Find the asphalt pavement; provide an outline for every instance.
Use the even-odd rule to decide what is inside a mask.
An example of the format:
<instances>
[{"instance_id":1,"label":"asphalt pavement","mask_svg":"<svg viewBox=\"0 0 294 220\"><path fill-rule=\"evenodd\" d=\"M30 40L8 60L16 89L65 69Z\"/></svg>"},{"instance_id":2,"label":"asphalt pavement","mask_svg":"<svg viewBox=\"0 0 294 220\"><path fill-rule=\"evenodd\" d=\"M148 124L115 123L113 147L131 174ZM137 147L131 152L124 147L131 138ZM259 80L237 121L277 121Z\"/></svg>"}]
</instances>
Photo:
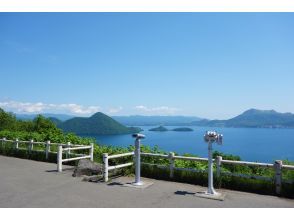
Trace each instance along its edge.
<instances>
[{"instance_id":1,"label":"asphalt pavement","mask_svg":"<svg viewBox=\"0 0 294 220\"><path fill-rule=\"evenodd\" d=\"M231 208L235 207L268 208L275 207L290 208L294 208L294 200L271 196L220 189L218 191L226 195L224 201L220 201L197 197L194 193L204 191L207 189L196 185L149 179L142 180L154 184L144 189L125 187L124 184L133 181L134 177L122 177L115 179L108 183L94 183L82 181L82 178L76 178L72 177L72 167L64 166L65 171L61 173L56 172L56 164L28 160L2 156L0 156L0 207L30 207L57 208L61 207L70 208L78 207L109 208L161 208L165 207L169 208L205 208L222 207Z\"/></svg>"}]
</instances>

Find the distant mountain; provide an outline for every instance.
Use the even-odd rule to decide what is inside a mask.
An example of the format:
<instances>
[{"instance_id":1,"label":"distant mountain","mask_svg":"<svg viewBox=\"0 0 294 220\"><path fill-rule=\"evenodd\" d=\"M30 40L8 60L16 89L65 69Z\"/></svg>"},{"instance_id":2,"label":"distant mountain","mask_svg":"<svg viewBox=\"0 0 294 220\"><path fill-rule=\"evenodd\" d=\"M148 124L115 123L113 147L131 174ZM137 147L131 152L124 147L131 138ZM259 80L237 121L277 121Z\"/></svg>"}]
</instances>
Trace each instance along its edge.
<instances>
[{"instance_id":1,"label":"distant mountain","mask_svg":"<svg viewBox=\"0 0 294 220\"><path fill-rule=\"evenodd\" d=\"M68 120L58 125L58 127L65 131L66 132L71 132L82 135L102 135L123 134L136 133L141 131L141 128L127 127L121 124L110 117L100 112L99 112L88 118L82 117L76 117Z\"/></svg>"},{"instance_id":2,"label":"distant mountain","mask_svg":"<svg viewBox=\"0 0 294 220\"><path fill-rule=\"evenodd\" d=\"M201 126L226 127L253 127L276 128L294 128L294 114L290 113L280 113L273 110L265 110L249 109L240 115L228 120L206 120L196 121L191 124Z\"/></svg>"},{"instance_id":3,"label":"distant mountain","mask_svg":"<svg viewBox=\"0 0 294 220\"><path fill-rule=\"evenodd\" d=\"M49 117L48 119L53 122L56 126L60 126L58 125L62 124L62 121L58 119L53 117Z\"/></svg>"},{"instance_id":4,"label":"distant mountain","mask_svg":"<svg viewBox=\"0 0 294 220\"><path fill-rule=\"evenodd\" d=\"M157 126L155 125L176 126L187 125L194 121L198 121L203 119L198 117L188 116L144 116L136 115L134 116L113 116L112 118L125 125L130 126Z\"/></svg>"},{"instance_id":5,"label":"distant mountain","mask_svg":"<svg viewBox=\"0 0 294 220\"><path fill-rule=\"evenodd\" d=\"M76 116L71 115L61 114L45 113L42 113L40 114L47 118L55 118L61 121L65 121L75 117ZM32 120L39 114L15 114L17 119L26 120Z\"/></svg>"}]
</instances>

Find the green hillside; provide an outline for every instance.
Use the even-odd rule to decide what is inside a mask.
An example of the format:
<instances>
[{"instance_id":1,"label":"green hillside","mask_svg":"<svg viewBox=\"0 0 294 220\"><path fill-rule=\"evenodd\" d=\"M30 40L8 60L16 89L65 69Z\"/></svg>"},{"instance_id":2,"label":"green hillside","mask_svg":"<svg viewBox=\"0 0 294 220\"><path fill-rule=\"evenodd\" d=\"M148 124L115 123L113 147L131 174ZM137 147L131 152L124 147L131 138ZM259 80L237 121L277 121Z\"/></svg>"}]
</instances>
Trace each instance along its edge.
<instances>
[{"instance_id":1,"label":"green hillside","mask_svg":"<svg viewBox=\"0 0 294 220\"><path fill-rule=\"evenodd\" d=\"M82 135L104 135L125 134L136 133L140 131L141 131L141 128L127 127L119 123L110 117L100 112L99 112L88 118L80 117L76 117L68 120L62 123L58 124L58 127L62 129L63 131L67 132L71 132Z\"/></svg>"}]
</instances>

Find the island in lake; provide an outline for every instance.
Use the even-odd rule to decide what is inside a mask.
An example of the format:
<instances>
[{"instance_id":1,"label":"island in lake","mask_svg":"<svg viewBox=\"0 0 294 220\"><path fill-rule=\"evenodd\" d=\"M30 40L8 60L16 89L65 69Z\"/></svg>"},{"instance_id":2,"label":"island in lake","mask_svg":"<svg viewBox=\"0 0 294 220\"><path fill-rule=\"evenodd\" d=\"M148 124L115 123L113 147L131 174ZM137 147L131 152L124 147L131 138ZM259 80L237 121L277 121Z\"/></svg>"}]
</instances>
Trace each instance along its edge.
<instances>
[{"instance_id":1,"label":"island in lake","mask_svg":"<svg viewBox=\"0 0 294 220\"><path fill-rule=\"evenodd\" d=\"M171 130L170 131L174 131L181 132L193 131L193 129L186 127L178 127L180 128L176 128ZM167 128L163 126L158 126L160 127L153 128L148 131L152 131L161 132L169 131L168 129Z\"/></svg>"},{"instance_id":2,"label":"island in lake","mask_svg":"<svg viewBox=\"0 0 294 220\"><path fill-rule=\"evenodd\" d=\"M192 128L184 127L179 127L181 128L176 128L171 131L183 132L187 132L194 131Z\"/></svg>"},{"instance_id":3,"label":"island in lake","mask_svg":"<svg viewBox=\"0 0 294 220\"><path fill-rule=\"evenodd\" d=\"M160 127L153 128L148 130L150 131L163 132L168 131L168 129L162 126L158 126Z\"/></svg>"}]
</instances>

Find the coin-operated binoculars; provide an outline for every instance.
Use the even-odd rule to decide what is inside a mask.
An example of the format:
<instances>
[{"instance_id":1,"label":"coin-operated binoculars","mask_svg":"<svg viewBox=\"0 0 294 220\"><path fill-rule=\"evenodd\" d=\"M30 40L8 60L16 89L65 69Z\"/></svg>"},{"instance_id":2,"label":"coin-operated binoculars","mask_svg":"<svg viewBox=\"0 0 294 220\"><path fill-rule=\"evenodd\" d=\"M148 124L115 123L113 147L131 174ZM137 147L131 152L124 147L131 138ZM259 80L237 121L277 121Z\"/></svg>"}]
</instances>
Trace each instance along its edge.
<instances>
[{"instance_id":1,"label":"coin-operated binoculars","mask_svg":"<svg viewBox=\"0 0 294 220\"><path fill-rule=\"evenodd\" d=\"M141 163L140 156L141 152L140 151L141 139L144 139L145 137L145 135L141 134L133 134L132 137L135 138L135 182L132 184L136 186L141 186L145 184L142 182L141 181Z\"/></svg>"},{"instance_id":2,"label":"coin-operated binoculars","mask_svg":"<svg viewBox=\"0 0 294 220\"><path fill-rule=\"evenodd\" d=\"M223 135L219 134L215 131L207 131L204 137L205 142L208 143L208 190L206 193L206 194L211 195L218 195L218 193L214 190L213 183L213 169L212 150L212 143L217 143L218 145L222 145L223 137Z\"/></svg>"}]
</instances>

